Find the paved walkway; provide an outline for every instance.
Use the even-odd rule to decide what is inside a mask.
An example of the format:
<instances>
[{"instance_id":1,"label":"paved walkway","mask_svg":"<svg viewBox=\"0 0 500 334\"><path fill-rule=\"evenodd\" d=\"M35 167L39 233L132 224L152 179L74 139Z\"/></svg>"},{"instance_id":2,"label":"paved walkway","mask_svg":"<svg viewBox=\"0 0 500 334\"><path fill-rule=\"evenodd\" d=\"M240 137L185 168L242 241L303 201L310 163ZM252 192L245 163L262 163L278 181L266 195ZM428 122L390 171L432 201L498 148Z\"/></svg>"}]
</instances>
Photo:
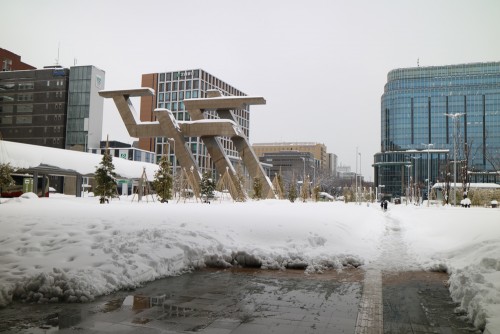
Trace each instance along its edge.
<instances>
[{"instance_id":1,"label":"paved walkway","mask_svg":"<svg viewBox=\"0 0 500 334\"><path fill-rule=\"evenodd\" d=\"M466 322L453 312L455 306L451 301L445 283L447 274L419 272L390 273L373 270L367 272L357 269L345 270L341 272L331 271L321 274L305 275L303 271L288 271L245 270L206 270L153 282L133 292L120 292L90 304L66 304L32 305L18 304L0 311L0 332L9 328L10 333L187 333L191 332L232 334L253 333L444 333L449 334L474 333Z\"/></svg>"}]
</instances>

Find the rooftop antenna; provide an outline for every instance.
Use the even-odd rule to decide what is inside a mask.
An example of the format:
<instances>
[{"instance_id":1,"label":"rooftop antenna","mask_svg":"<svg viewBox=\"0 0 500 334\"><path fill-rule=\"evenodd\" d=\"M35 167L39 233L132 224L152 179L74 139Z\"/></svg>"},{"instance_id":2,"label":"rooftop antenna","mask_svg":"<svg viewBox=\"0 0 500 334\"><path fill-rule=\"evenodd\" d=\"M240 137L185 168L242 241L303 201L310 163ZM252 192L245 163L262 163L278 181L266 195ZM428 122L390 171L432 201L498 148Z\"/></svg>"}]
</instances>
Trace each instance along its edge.
<instances>
[{"instance_id":1,"label":"rooftop antenna","mask_svg":"<svg viewBox=\"0 0 500 334\"><path fill-rule=\"evenodd\" d=\"M78 59L74 58L74 66L78 65L77 64L77 60Z\"/></svg>"},{"instance_id":2,"label":"rooftop antenna","mask_svg":"<svg viewBox=\"0 0 500 334\"><path fill-rule=\"evenodd\" d=\"M58 42L58 49L56 63L55 65L57 66L59 65L60 55L60 42Z\"/></svg>"},{"instance_id":3,"label":"rooftop antenna","mask_svg":"<svg viewBox=\"0 0 500 334\"><path fill-rule=\"evenodd\" d=\"M419 58L417 58L417 67L419 67Z\"/></svg>"}]
</instances>

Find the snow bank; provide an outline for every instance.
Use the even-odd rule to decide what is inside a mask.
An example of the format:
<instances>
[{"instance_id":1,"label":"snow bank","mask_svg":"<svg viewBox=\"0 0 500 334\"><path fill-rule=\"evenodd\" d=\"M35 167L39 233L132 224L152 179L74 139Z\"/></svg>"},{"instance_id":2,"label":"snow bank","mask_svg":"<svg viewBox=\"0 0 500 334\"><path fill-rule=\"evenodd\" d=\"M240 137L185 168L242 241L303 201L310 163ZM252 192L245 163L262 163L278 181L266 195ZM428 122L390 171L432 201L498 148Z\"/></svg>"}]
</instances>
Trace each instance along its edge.
<instances>
[{"instance_id":1,"label":"snow bank","mask_svg":"<svg viewBox=\"0 0 500 334\"><path fill-rule=\"evenodd\" d=\"M389 215L398 220L405 232L405 239L410 250L420 265L430 270L446 270L450 275L450 290L452 298L459 303L461 308L467 312L470 319L476 327L483 329L487 326L497 329L491 332L498 332L500 328L498 320L500 316L500 212L496 209L439 207L441 208L411 207L400 206L392 209Z\"/></svg>"},{"instance_id":2,"label":"snow bank","mask_svg":"<svg viewBox=\"0 0 500 334\"><path fill-rule=\"evenodd\" d=\"M236 265L271 269L300 268L308 272L347 266L379 266L383 270L407 270L417 268L448 271L450 275L450 293L478 328L484 328L491 333L500 331L500 209L488 209L391 205L385 214L377 205L368 206L333 202L306 203L271 200L241 203L214 201L210 204L184 203L133 202L126 196L102 206L94 197L78 198L56 195L49 198L21 198L2 201L0 223L0 305L6 305L13 299L41 302L84 302L119 289L134 287L145 282L172 275L178 275L197 267L212 266L224 268Z\"/></svg>"},{"instance_id":3,"label":"snow bank","mask_svg":"<svg viewBox=\"0 0 500 334\"><path fill-rule=\"evenodd\" d=\"M14 298L28 301L45 302L84 302L119 289L134 287L144 282L171 275L177 275L194 268L206 266L226 267L237 265L273 269L302 268L308 271L320 271L326 268L341 268L345 266L358 266L376 257L377 236L383 231L383 216L368 208L356 209L342 204L322 203L290 203L286 201L265 201L241 203L214 202L210 205L195 203L184 204L138 203L126 198L111 201L110 205L100 205L95 198L51 197L37 200L14 199L2 204L0 248L0 305L6 305Z\"/></svg>"}]
</instances>

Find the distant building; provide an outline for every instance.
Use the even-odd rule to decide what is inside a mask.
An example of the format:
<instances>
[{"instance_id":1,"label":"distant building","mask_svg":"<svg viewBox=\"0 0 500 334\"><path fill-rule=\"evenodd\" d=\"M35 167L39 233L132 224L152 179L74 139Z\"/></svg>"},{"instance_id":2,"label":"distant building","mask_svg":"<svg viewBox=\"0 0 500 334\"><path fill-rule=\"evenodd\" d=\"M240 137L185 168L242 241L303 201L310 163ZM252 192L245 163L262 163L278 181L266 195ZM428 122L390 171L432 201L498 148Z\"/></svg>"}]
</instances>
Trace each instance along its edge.
<instances>
[{"instance_id":1,"label":"distant building","mask_svg":"<svg viewBox=\"0 0 500 334\"><path fill-rule=\"evenodd\" d=\"M56 67L42 69L0 72L0 131L3 139L20 143L59 148L65 148L67 106L69 75L69 69Z\"/></svg>"},{"instance_id":2,"label":"distant building","mask_svg":"<svg viewBox=\"0 0 500 334\"><path fill-rule=\"evenodd\" d=\"M265 153L272 153L284 151L290 151L307 152L311 153L315 160L318 160L314 165L323 170L327 170L331 169L328 155L326 146L323 144L312 142L278 142L274 143L256 143L252 145L252 147L258 157L263 157Z\"/></svg>"},{"instance_id":3,"label":"distant building","mask_svg":"<svg viewBox=\"0 0 500 334\"><path fill-rule=\"evenodd\" d=\"M246 96L246 94L202 69L190 69L177 71L142 74L142 87L150 87L156 92L155 96L141 98L140 121L156 121L152 111L157 108L165 108L171 110L177 121L189 121L190 117L184 106L184 99L197 98L205 98L208 90L218 90L225 96ZM139 149L155 152L158 161L163 154L168 154L175 169L178 165L174 157L174 145L165 137L152 138L139 138ZM214 167L203 141L197 137L188 137L187 143L199 167L201 172L212 171ZM239 125L248 138L250 126L249 107L245 109L233 111ZM237 164L240 158L236 149L230 139L221 136L220 140L226 152L233 164ZM214 112L207 112L207 118L218 118Z\"/></svg>"},{"instance_id":4,"label":"distant building","mask_svg":"<svg viewBox=\"0 0 500 334\"><path fill-rule=\"evenodd\" d=\"M88 151L90 153L99 154L103 155L105 153L107 144L109 151L110 155L116 158L120 158L133 161L139 161L151 163L156 163L155 154L149 151L139 149L129 144L116 141L109 141L108 143L105 141L100 141L100 148L89 148Z\"/></svg>"},{"instance_id":5,"label":"distant building","mask_svg":"<svg viewBox=\"0 0 500 334\"><path fill-rule=\"evenodd\" d=\"M337 172L338 156L335 154L331 153L327 153L328 159L327 168L331 176L336 177L337 177Z\"/></svg>"},{"instance_id":6,"label":"distant building","mask_svg":"<svg viewBox=\"0 0 500 334\"><path fill-rule=\"evenodd\" d=\"M453 167L451 161L455 159L458 163L456 179L460 182L459 173L465 168L470 178L469 182L485 182L500 183L500 94L500 62L490 62L453 65L396 69L389 72L381 102L381 152L374 155L375 186L383 185L385 193L390 196L403 196L410 181L423 190L427 187L427 179L432 184L443 180L451 173L453 179ZM457 147L457 157L454 156L454 147ZM468 165L463 165L468 154Z\"/></svg>"},{"instance_id":7,"label":"distant building","mask_svg":"<svg viewBox=\"0 0 500 334\"><path fill-rule=\"evenodd\" d=\"M294 178L298 182L303 182L308 176L310 181L315 183L318 161L311 152L303 152L291 150L277 152L265 153L259 159L261 163L270 165L268 177L272 180L276 175L281 174L285 184L289 184Z\"/></svg>"},{"instance_id":8,"label":"distant building","mask_svg":"<svg viewBox=\"0 0 500 334\"><path fill-rule=\"evenodd\" d=\"M21 56L18 55L12 52L2 48L0 48L0 64L2 72L7 71L12 71L29 70L36 69L36 67L25 63L21 61Z\"/></svg>"},{"instance_id":9,"label":"distant building","mask_svg":"<svg viewBox=\"0 0 500 334\"><path fill-rule=\"evenodd\" d=\"M11 71L0 71L0 131L3 139L16 142L51 147L85 151L87 147L98 147L102 134L103 110L103 98L96 93L104 87L104 72L93 66L75 66L68 68L57 66L48 66L42 69L35 69L15 70L17 62L12 62Z\"/></svg>"}]
</instances>

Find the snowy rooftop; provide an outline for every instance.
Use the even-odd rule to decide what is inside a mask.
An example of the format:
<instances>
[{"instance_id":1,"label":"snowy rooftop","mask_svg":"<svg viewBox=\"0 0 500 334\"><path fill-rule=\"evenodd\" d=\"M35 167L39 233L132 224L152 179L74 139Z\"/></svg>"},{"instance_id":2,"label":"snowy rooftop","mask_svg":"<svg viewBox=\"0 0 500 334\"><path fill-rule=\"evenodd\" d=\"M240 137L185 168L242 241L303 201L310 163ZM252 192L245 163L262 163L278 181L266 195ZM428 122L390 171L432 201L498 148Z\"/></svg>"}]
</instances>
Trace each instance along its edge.
<instances>
[{"instance_id":1,"label":"snowy rooftop","mask_svg":"<svg viewBox=\"0 0 500 334\"><path fill-rule=\"evenodd\" d=\"M93 174L100 163L102 159L101 155L75 151L47 147L4 141L0 141L0 163L10 163L12 167L22 169L27 169L39 167L43 165L55 167L65 170L71 170L83 175L88 175ZM155 171L159 168L156 164L132 161L115 157L113 161L117 175L123 178L140 178L144 167L146 172L148 179L153 180Z\"/></svg>"}]
</instances>

